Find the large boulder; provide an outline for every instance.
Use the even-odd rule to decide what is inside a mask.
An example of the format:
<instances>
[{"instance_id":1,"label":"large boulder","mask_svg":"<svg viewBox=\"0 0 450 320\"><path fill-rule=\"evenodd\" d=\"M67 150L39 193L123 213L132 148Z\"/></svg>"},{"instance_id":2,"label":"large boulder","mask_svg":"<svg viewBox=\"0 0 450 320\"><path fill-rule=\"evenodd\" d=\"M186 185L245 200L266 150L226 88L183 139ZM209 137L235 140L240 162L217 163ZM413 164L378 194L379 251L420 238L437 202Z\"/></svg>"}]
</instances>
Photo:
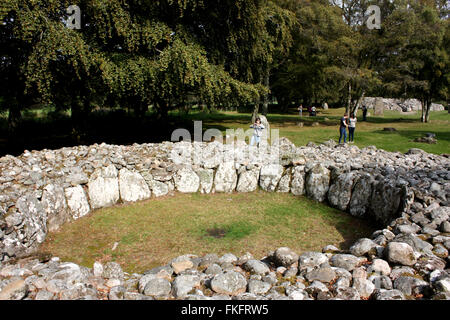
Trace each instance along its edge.
<instances>
[{"instance_id":1,"label":"large boulder","mask_svg":"<svg viewBox=\"0 0 450 320\"><path fill-rule=\"evenodd\" d=\"M329 189L330 177L330 171L326 167L321 164L315 164L306 175L306 184L305 182L307 196L319 202L323 202L326 198L327 193Z\"/></svg>"},{"instance_id":2,"label":"large boulder","mask_svg":"<svg viewBox=\"0 0 450 320\"><path fill-rule=\"evenodd\" d=\"M43 207L47 215L47 226L49 231L52 232L58 230L60 226L61 226L70 220L70 215L63 187L60 185L54 184L50 184L44 187L43 193L41 201Z\"/></svg>"},{"instance_id":3,"label":"large boulder","mask_svg":"<svg viewBox=\"0 0 450 320\"><path fill-rule=\"evenodd\" d=\"M90 207L87 199L86 194L83 189L79 184L78 186L74 187L70 187L65 189L65 194L67 201L68 206L72 214L74 220L78 219L84 216L90 212Z\"/></svg>"},{"instance_id":4,"label":"large boulder","mask_svg":"<svg viewBox=\"0 0 450 320\"><path fill-rule=\"evenodd\" d=\"M292 170L291 188L291 192L292 194L297 196L304 195L305 193L305 170L304 166L294 166Z\"/></svg>"},{"instance_id":5,"label":"large boulder","mask_svg":"<svg viewBox=\"0 0 450 320\"><path fill-rule=\"evenodd\" d=\"M351 215L358 217L363 217L368 209L370 205L370 201L372 193L372 189L373 177L369 174L364 173L358 178L356 180L353 190L351 194L351 199L349 205L349 210Z\"/></svg>"},{"instance_id":6,"label":"large boulder","mask_svg":"<svg viewBox=\"0 0 450 320\"><path fill-rule=\"evenodd\" d=\"M118 175L117 170L114 165L110 165L103 168L96 169L89 179L88 186L88 191L90 203L92 208L95 209L113 205L119 200L120 196L119 190Z\"/></svg>"},{"instance_id":7,"label":"large boulder","mask_svg":"<svg viewBox=\"0 0 450 320\"><path fill-rule=\"evenodd\" d=\"M346 210L351 199L352 189L353 185L356 175L353 171L348 173L345 173L338 175L331 185L328 191L328 201L332 206L337 208L342 211Z\"/></svg>"},{"instance_id":8,"label":"large boulder","mask_svg":"<svg viewBox=\"0 0 450 320\"><path fill-rule=\"evenodd\" d=\"M41 243L45 240L47 233L47 216L41 203L34 194L30 193L19 198L16 203L16 207L20 213L23 219L23 223L22 227L23 229L28 243L31 244L36 241L37 243Z\"/></svg>"},{"instance_id":9,"label":"large boulder","mask_svg":"<svg viewBox=\"0 0 450 320\"><path fill-rule=\"evenodd\" d=\"M177 171L175 175L174 176L174 181L176 189L180 192L185 193L194 193L198 191L200 184L200 179L198 175L192 169L188 167L184 167Z\"/></svg>"},{"instance_id":10,"label":"large boulder","mask_svg":"<svg viewBox=\"0 0 450 320\"><path fill-rule=\"evenodd\" d=\"M151 197L151 192L145 180L140 174L136 172L132 172L126 168L124 168L119 171L119 187L121 199L125 202L133 202L147 199Z\"/></svg>"},{"instance_id":11,"label":"large boulder","mask_svg":"<svg viewBox=\"0 0 450 320\"><path fill-rule=\"evenodd\" d=\"M211 191L213 186L214 178L214 170L212 169L198 168L199 169L195 169L195 171L199 178L200 183L199 190L202 194L209 194Z\"/></svg>"},{"instance_id":12,"label":"large boulder","mask_svg":"<svg viewBox=\"0 0 450 320\"><path fill-rule=\"evenodd\" d=\"M216 192L222 192L231 193L235 189L237 182L237 175L234 162L225 162L220 164L216 172L214 183L214 188Z\"/></svg>"},{"instance_id":13,"label":"large boulder","mask_svg":"<svg viewBox=\"0 0 450 320\"><path fill-rule=\"evenodd\" d=\"M384 180L380 181L376 181L373 186L373 190L370 202L370 212L374 219L382 223L386 224L398 216L400 204L402 201L402 189L396 186L394 182L389 180Z\"/></svg>"},{"instance_id":14,"label":"large boulder","mask_svg":"<svg viewBox=\"0 0 450 320\"><path fill-rule=\"evenodd\" d=\"M151 182L151 190L152 194L156 197L159 197L167 195L169 192L169 186L165 183L160 181L154 180L152 181Z\"/></svg>"},{"instance_id":15,"label":"large boulder","mask_svg":"<svg viewBox=\"0 0 450 320\"><path fill-rule=\"evenodd\" d=\"M411 266L415 264L417 260L414 254L414 250L409 244L401 242L395 242L393 241L389 243L385 249L385 253L388 261L395 264L399 264L407 266Z\"/></svg>"},{"instance_id":16,"label":"large boulder","mask_svg":"<svg viewBox=\"0 0 450 320\"><path fill-rule=\"evenodd\" d=\"M287 193L290 192L291 176L292 168L287 168L279 181L278 185L276 189L277 192Z\"/></svg>"},{"instance_id":17,"label":"large boulder","mask_svg":"<svg viewBox=\"0 0 450 320\"><path fill-rule=\"evenodd\" d=\"M25 281L21 279L17 279L12 281L3 288L0 292L0 300L22 300L27 295L29 287L28 286L25 282Z\"/></svg>"},{"instance_id":18,"label":"large boulder","mask_svg":"<svg viewBox=\"0 0 450 320\"><path fill-rule=\"evenodd\" d=\"M263 166L262 167L260 173L260 179L259 184L261 188L265 191L273 192L277 186L279 181L283 174L283 166L282 166L278 164L271 164Z\"/></svg>"},{"instance_id":19,"label":"large boulder","mask_svg":"<svg viewBox=\"0 0 450 320\"><path fill-rule=\"evenodd\" d=\"M236 189L237 192L252 192L256 190L258 185L258 183L260 169L256 167L249 170L245 170L240 173Z\"/></svg>"}]
</instances>

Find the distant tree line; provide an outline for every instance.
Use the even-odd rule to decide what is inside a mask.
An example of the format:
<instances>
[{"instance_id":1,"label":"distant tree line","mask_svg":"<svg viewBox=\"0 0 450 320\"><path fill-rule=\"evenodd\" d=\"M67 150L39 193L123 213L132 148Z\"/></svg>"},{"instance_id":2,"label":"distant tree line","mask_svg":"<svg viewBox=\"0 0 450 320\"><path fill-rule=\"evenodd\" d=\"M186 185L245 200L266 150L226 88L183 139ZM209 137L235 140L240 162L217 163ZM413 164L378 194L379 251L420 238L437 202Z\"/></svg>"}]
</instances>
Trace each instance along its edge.
<instances>
[{"instance_id":1,"label":"distant tree line","mask_svg":"<svg viewBox=\"0 0 450 320\"><path fill-rule=\"evenodd\" d=\"M423 120L428 122L428 112L432 100L448 100L449 93L450 47L449 6L445 0L395 0L382 2L365 0L98 0L3 0L0 5L0 109L8 111L8 123L11 133L15 130L24 110L36 104L53 106L58 110L70 110L74 128L79 128L94 105L133 110L135 115L142 116L151 108L163 121L171 109L188 110L194 105L204 108L223 108L233 106L251 106L253 112L267 114L270 100L276 99L278 103L275 108L286 109L293 104L329 103L354 110L365 95L406 98L413 97L421 99L425 110ZM368 6L379 5L381 10L381 29L369 29L366 25ZM64 22L70 15L66 9L75 3L81 10L80 30L68 28Z\"/></svg>"}]
</instances>

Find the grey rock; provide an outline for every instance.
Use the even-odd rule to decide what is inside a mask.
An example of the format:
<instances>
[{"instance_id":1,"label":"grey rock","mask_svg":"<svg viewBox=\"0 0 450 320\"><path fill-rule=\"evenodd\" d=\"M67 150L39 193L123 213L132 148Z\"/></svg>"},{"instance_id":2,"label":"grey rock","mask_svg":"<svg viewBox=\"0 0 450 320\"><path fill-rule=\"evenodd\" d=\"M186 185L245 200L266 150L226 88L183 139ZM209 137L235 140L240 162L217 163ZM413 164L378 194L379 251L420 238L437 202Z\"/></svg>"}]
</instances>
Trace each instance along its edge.
<instances>
[{"instance_id":1,"label":"grey rock","mask_svg":"<svg viewBox=\"0 0 450 320\"><path fill-rule=\"evenodd\" d=\"M371 240L366 238L362 238L358 240L350 247L350 253L356 256L363 256L369 253L375 254L374 253L376 252L374 250L377 245Z\"/></svg>"},{"instance_id":2,"label":"grey rock","mask_svg":"<svg viewBox=\"0 0 450 320\"><path fill-rule=\"evenodd\" d=\"M244 269L254 274L258 274L263 275L269 273L270 271L269 267L264 263L260 261L251 259L253 260L249 260L243 265Z\"/></svg>"},{"instance_id":3,"label":"grey rock","mask_svg":"<svg viewBox=\"0 0 450 320\"><path fill-rule=\"evenodd\" d=\"M394 288L403 292L405 295L410 296L414 294L422 294L426 289L429 285L426 281L414 277L408 276L399 276L394 282Z\"/></svg>"},{"instance_id":4,"label":"grey rock","mask_svg":"<svg viewBox=\"0 0 450 320\"><path fill-rule=\"evenodd\" d=\"M414 254L413 248L409 245L405 243L401 242L390 242L386 248L386 256L388 261L395 264L399 264L407 266L410 266L415 264L417 260Z\"/></svg>"},{"instance_id":5,"label":"grey rock","mask_svg":"<svg viewBox=\"0 0 450 320\"><path fill-rule=\"evenodd\" d=\"M119 172L118 178L120 195L121 199L125 202L133 202L147 199L151 197L151 192L145 180L139 173L130 171L126 168L122 168Z\"/></svg>"},{"instance_id":6,"label":"grey rock","mask_svg":"<svg viewBox=\"0 0 450 320\"><path fill-rule=\"evenodd\" d=\"M405 297L403 293L399 290L393 290L377 289L373 295L375 300L405 300Z\"/></svg>"},{"instance_id":7,"label":"grey rock","mask_svg":"<svg viewBox=\"0 0 450 320\"><path fill-rule=\"evenodd\" d=\"M104 267L102 275L104 278L111 279L123 279L124 275L123 271L121 267L118 263L114 262L107 262L104 266Z\"/></svg>"},{"instance_id":8,"label":"grey rock","mask_svg":"<svg viewBox=\"0 0 450 320\"><path fill-rule=\"evenodd\" d=\"M298 268L300 272L304 270L310 270L320 266L321 265L328 262L328 258L325 254L317 252L307 252L305 253L300 255L299 258Z\"/></svg>"},{"instance_id":9,"label":"grey rock","mask_svg":"<svg viewBox=\"0 0 450 320\"><path fill-rule=\"evenodd\" d=\"M321 282L329 283L335 279L336 279L336 274L334 270L332 268L328 267L322 267L317 269L316 269L309 272L305 276L307 280L311 282L317 280Z\"/></svg>"},{"instance_id":10,"label":"grey rock","mask_svg":"<svg viewBox=\"0 0 450 320\"><path fill-rule=\"evenodd\" d=\"M200 279L198 276L188 275L179 275L181 276L177 276L172 285L173 289L173 293L174 297L179 298L183 298L191 291L196 287L200 285Z\"/></svg>"},{"instance_id":11,"label":"grey rock","mask_svg":"<svg viewBox=\"0 0 450 320\"><path fill-rule=\"evenodd\" d=\"M156 296L156 297L169 295L172 289L171 284L168 280L159 278L153 278L146 283L145 287L142 292L144 295L151 296Z\"/></svg>"},{"instance_id":12,"label":"grey rock","mask_svg":"<svg viewBox=\"0 0 450 320\"><path fill-rule=\"evenodd\" d=\"M118 175L117 170L114 165L109 165L108 167L96 169L94 173L91 176L88 183L88 191L91 208L95 209L113 205L118 201L120 197L119 188Z\"/></svg>"},{"instance_id":13,"label":"grey rock","mask_svg":"<svg viewBox=\"0 0 450 320\"><path fill-rule=\"evenodd\" d=\"M321 164L316 164L306 175L306 180L305 184L307 196L317 201L322 202L326 199L326 196L329 188L330 176L330 171L325 167Z\"/></svg>"},{"instance_id":14,"label":"grey rock","mask_svg":"<svg viewBox=\"0 0 450 320\"><path fill-rule=\"evenodd\" d=\"M211 281L211 289L216 292L220 294L235 295L246 292L247 282L244 276L237 272L232 271L224 273L215 276Z\"/></svg>"},{"instance_id":15,"label":"grey rock","mask_svg":"<svg viewBox=\"0 0 450 320\"><path fill-rule=\"evenodd\" d=\"M38 291L34 299L35 300L53 300L54 298L54 294L45 290L42 290Z\"/></svg>"},{"instance_id":16,"label":"grey rock","mask_svg":"<svg viewBox=\"0 0 450 320\"><path fill-rule=\"evenodd\" d=\"M269 283L263 281L257 280L250 280L248 283L248 292L254 294L259 295L267 293L270 290L271 286Z\"/></svg>"},{"instance_id":17,"label":"grey rock","mask_svg":"<svg viewBox=\"0 0 450 320\"><path fill-rule=\"evenodd\" d=\"M273 255L273 259L276 265L287 267L288 267L297 262L299 258L299 257L295 252L290 249L286 247L281 247L276 250Z\"/></svg>"},{"instance_id":18,"label":"grey rock","mask_svg":"<svg viewBox=\"0 0 450 320\"><path fill-rule=\"evenodd\" d=\"M351 271L356 268L358 264L360 264L363 260L353 255L347 254L335 254L330 260L331 265L337 267L342 268L348 271Z\"/></svg>"}]
</instances>

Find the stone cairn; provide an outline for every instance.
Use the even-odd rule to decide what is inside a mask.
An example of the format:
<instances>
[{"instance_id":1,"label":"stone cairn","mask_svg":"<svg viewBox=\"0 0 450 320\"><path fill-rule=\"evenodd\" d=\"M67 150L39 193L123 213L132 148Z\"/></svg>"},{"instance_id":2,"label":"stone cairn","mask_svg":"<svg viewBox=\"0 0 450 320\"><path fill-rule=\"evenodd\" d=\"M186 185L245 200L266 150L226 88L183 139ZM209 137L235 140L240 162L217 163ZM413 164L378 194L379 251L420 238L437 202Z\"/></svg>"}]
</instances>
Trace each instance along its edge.
<instances>
[{"instance_id":1,"label":"stone cairn","mask_svg":"<svg viewBox=\"0 0 450 320\"><path fill-rule=\"evenodd\" d=\"M194 300L229 299L245 300L260 299L287 299L291 300L336 299L350 300L367 299L385 300L396 299L450 299L450 275L448 251L450 247L450 162L447 157L429 154L419 149L411 149L406 154L388 152L371 147L360 149L353 145L339 146L332 140L317 146L313 143L298 148L285 138L280 138L278 159L263 155L250 163L241 161L244 146L238 146L230 151L218 142L205 143L171 142L127 146L101 145L81 146L56 150L28 151L17 157L7 156L0 158L0 299L54 300L59 299L190 299ZM371 219L384 226L369 237L360 239L344 252L329 244L320 252L297 253L288 248L279 248L259 260L248 253L239 258L229 253L220 257L213 253L200 257L189 254L175 258L166 265L138 274L126 274L116 262L95 263L91 269L53 257L36 256L37 250L49 231L57 230L62 225L84 216L93 210L118 203L132 202L179 192L253 192L259 187L265 191L284 192L306 196L364 219ZM174 150L188 157L202 155L197 165L177 164L173 158ZM223 160L226 152L228 160Z\"/></svg>"}]
</instances>

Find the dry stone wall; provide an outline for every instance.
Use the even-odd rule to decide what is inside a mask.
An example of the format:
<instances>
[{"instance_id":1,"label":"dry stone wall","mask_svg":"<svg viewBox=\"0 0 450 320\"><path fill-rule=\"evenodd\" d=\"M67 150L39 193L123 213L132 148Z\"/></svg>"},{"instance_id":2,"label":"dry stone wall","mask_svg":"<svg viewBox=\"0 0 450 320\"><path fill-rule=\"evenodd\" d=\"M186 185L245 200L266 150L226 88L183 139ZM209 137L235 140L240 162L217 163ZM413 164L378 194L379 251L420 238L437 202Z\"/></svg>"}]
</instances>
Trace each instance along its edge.
<instances>
[{"instance_id":1,"label":"dry stone wall","mask_svg":"<svg viewBox=\"0 0 450 320\"><path fill-rule=\"evenodd\" d=\"M382 109L387 110L392 110L402 112L409 112L422 110L421 102L417 99L398 99L375 97L365 97L361 103L361 105L366 105L370 109L376 109L377 100L380 104ZM429 111L444 111L445 107L440 104L432 103Z\"/></svg>"},{"instance_id":2,"label":"dry stone wall","mask_svg":"<svg viewBox=\"0 0 450 320\"><path fill-rule=\"evenodd\" d=\"M353 145L337 145L334 141L298 148L285 138L281 138L276 147L267 145L258 149L245 144L223 145L217 142L206 143L188 142L116 146L107 144L27 152L17 157L7 156L0 158L0 299L147 299L158 298L203 299L395 299L419 298L450 299L450 273L448 268L450 243L450 162L447 157L429 154L419 149L412 149L405 154L388 152L372 147L361 149ZM337 208L354 216L378 222L382 228L367 238L359 239L347 252L327 245L322 252L309 252L299 255L288 248L280 248L259 261L249 254L239 258L229 254L219 257L213 253L202 257L188 255L176 258L167 265L141 274L127 275L114 261L104 265L97 263L90 269L54 258L37 258L32 255L44 240L48 232L56 230L66 223L79 219L93 210L121 202L133 202L174 193L253 192L258 188L271 192L290 192L295 195L304 195Z\"/></svg>"}]
</instances>

